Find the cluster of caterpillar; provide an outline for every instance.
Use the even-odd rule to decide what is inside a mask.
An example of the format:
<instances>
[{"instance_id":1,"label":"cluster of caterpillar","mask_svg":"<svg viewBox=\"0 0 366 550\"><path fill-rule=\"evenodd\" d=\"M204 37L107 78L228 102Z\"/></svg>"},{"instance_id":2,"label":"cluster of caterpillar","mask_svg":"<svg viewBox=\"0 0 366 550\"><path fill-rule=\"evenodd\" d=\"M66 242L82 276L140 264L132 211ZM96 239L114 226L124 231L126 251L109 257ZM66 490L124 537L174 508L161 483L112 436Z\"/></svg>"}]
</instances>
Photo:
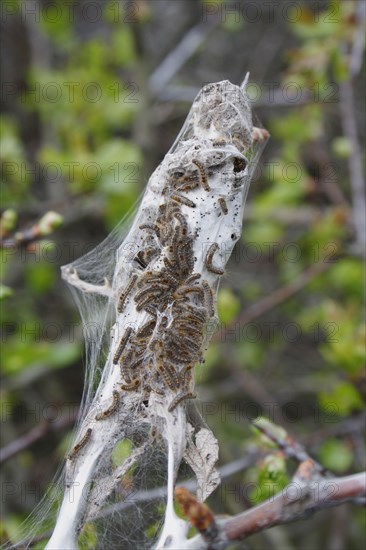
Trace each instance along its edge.
<instances>
[{"instance_id":1,"label":"cluster of caterpillar","mask_svg":"<svg viewBox=\"0 0 366 550\"><path fill-rule=\"evenodd\" d=\"M143 390L144 394L154 391L163 395L167 389L176 394L169 406L168 410L173 411L177 405L186 399L194 399L192 372L194 365L202 360L205 337L205 323L215 315L213 290L207 281L202 278L200 273L194 273L195 260L193 247L194 237L190 232L186 216L182 213L182 204L194 209L196 204L183 194L200 186L206 191L210 190L208 179L203 163L193 159L191 168L171 170L162 193L166 198L165 202L159 206L156 220L152 223L144 223L139 226L140 230L147 232L147 246L134 257L141 274L134 273L118 298L117 311L121 312L128 298L133 298L137 312L143 311L149 314L147 322L135 332L130 327L124 332L115 352L113 362L119 365L123 382L120 387L126 391ZM219 246L215 243L208 250L205 262L206 270L221 275L225 272L212 264L212 258ZM148 270L149 266L158 255L162 260L160 269Z\"/></svg>"}]
</instances>

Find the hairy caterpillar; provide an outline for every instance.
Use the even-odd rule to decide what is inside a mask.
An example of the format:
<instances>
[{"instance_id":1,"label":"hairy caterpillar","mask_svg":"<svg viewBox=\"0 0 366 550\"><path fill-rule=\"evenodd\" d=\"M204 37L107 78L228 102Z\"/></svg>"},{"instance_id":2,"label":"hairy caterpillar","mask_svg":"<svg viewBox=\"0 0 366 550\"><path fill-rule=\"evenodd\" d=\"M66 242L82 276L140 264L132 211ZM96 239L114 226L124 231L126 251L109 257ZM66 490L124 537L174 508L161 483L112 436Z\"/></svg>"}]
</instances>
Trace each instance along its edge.
<instances>
[{"instance_id":1,"label":"hairy caterpillar","mask_svg":"<svg viewBox=\"0 0 366 550\"><path fill-rule=\"evenodd\" d=\"M73 447L72 451L68 454L68 459L71 460L75 458L75 457L79 452L87 443L90 439L92 433L92 429L88 428L85 433L74 447Z\"/></svg>"},{"instance_id":2,"label":"hairy caterpillar","mask_svg":"<svg viewBox=\"0 0 366 550\"><path fill-rule=\"evenodd\" d=\"M212 262L215 252L219 249L219 245L215 241L210 247L207 253L205 260L205 265L208 270L209 271L215 274L220 275L224 275L225 271L217 267L213 266Z\"/></svg>"},{"instance_id":3,"label":"hairy caterpillar","mask_svg":"<svg viewBox=\"0 0 366 550\"><path fill-rule=\"evenodd\" d=\"M119 391L114 390L113 392L112 403L107 409L97 414L95 418L97 421L105 419L112 415L118 408L118 407L120 403L120 396L118 392Z\"/></svg>"}]
</instances>

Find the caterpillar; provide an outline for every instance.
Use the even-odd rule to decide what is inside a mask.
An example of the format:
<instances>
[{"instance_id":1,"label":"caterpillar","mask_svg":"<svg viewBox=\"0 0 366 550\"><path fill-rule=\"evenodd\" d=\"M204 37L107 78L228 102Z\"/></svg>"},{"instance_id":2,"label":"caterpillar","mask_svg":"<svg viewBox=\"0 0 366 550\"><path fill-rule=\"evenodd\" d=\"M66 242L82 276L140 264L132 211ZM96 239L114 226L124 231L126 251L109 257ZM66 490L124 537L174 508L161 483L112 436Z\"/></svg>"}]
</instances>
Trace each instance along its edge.
<instances>
[{"instance_id":1,"label":"caterpillar","mask_svg":"<svg viewBox=\"0 0 366 550\"><path fill-rule=\"evenodd\" d=\"M206 309L208 313L209 317L213 317L215 313L214 310L214 302L213 293L212 289L209 284L205 279L203 282L202 280L202 285L204 293L204 300Z\"/></svg>"},{"instance_id":2,"label":"caterpillar","mask_svg":"<svg viewBox=\"0 0 366 550\"><path fill-rule=\"evenodd\" d=\"M176 407L183 401L188 399L192 399L196 398L196 394L192 392L181 392L173 399L168 408L168 412L173 412Z\"/></svg>"},{"instance_id":3,"label":"caterpillar","mask_svg":"<svg viewBox=\"0 0 366 550\"><path fill-rule=\"evenodd\" d=\"M69 454L67 458L71 461L81 449L86 445L90 438L92 433L92 428L88 428L83 436L79 441L73 448L71 452Z\"/></svg>"},{"instance_id":4,"label":"caterpillar","mask_svg":"<svg viewBox=\"0 0 366 550\"><path fill-rule=\"evenodd\" d=\"M125 383L120 385L121 389L125 391L133 391L137 389L140 384L140 380L138 379L134 379L129 383Z\"/></svg>"},{"instance_id":5,"label":"caterpillar","mask_svg":"<svg viewBox=\"0 0 366 550\"><path fill-rule=\"evenodd\" d=\"M224 198L220 197L218 200L218 202L222 211L224 215L227 215L228 213L228 209L227 204Z\"/></svg>"},{"instance_id":6,"label":"caterpillar","mask_svg":"<svg viewBox=\"0 0 366 550\"><path fill-rule=\"evenodd\" d=\"M119 391L114 390L113 392L112 403L107 409L97 414L95 418L97 421L105 419L112 415L118 408L119 406L120 400L120 396L118 392Z\"/></svg>"},{"instance_id":7,"label":"caterpillar","mask_svg":"<svg viewBox=\"0 0 366 550\"><path fill-rule=\"evenodd\" d=\"M113 357L113 364L117 364L122 354L131 335L132 331L132 327L128 327L125 332L120 341L116 351Z\"/></svg>"},{"instance_id":8,"label":"caterpillar","mask_svg":"<svg viewBox=\"0 0 366 550\"><path fill-rule=\"evenodd\" d=\"M177 193L175 193L171 195L171 199L176 202L180 203L180 204L188 206L195 209L196 205L194 202L187 198Z\"/></svg>"},{"instance_id":9,"label":"caterpillar","mask_svg":"<svg viewBox=\"0 0 366 550\"><path fill-rule=\"evenodd\" d=\"M212 261L214 253L219 249L219 245L217 243L213 243L210 247L207 253L205 260L205 265L208 270L209 271L215 274L222 275L226 272L220 268L216 267L212 265Z\"/></svg>"},{"instance_id":10,"label":"caterpillar","mask_svg":"<svg viewBox=\"0 0 366 550\"><path fill-rule=\"evenodd\" d=\"M201 184L205 191L210 192L211 190L208 183L208 180L205 169L202 163L197 160L192 160L192 161L198 168L200 175L200 180Z\"/></svg>"},{"instance_id":11,"label":"caterpillar","mask_svg":"<svg viewBox=\"0 0 366 550\"><path fill-rule=\"evenodd\" d=\"M120 295L118 302L117 309L118 313L121 313L123 309L126 300L129 294L133 288L137 280L138 276L137 274L134 274L131 278L125 289Z\"/></svg>"}]
</instances>

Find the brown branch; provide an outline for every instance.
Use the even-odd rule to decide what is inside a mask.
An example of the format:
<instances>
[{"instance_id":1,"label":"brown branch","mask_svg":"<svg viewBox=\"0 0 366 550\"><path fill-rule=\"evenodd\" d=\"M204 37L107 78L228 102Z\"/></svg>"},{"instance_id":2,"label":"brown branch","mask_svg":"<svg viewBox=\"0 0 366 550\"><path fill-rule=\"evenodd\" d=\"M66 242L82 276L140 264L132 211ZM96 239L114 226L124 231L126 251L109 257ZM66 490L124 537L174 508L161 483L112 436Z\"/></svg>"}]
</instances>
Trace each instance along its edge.
<instances>
[{"instance_id":1,"label":"brown branch","mask_svg":"<svg viewBox=\"0 0 366 550\"><path fill-rule=\"evenodd\" d=\"M278 427L271 422L265 419L261 419L257 421L252 421L252 423L255 427L257 429L278 446L284 453L287 457L292 458L303 464L310 461L315 469L323 474L327 473L324 467L313 459L310 456L302 445L289 435L281 429L282 434L284 432L284 437L280 436Z\"/></svg>"},{"instance_id":2,"label":"brown branch","mask_svg":"<svg viewBox=\"0 0 366 550\"><path fill-rule=\"evenodd\" d=\"M363 248L366 243L366 221L365 214L366 208L365 183L363 175L362 154L357 133L357 125L355 115L354 94L352 82L348 80L340 83L340 107L341 121L344 134L350 143L351 149L348 159L348 166L350 177L352 197L354 221L356 236L356 244Z\"/></svg>"},{"instance_id":3,"label":"brown branch","mask_svg":"<svg viewBox=\"0 0 366 550\"><path fill-rule=\"evenodd\" d=\"M310 515L321 510L348 502L352 502L356 504L364 504L366 497L366 472L340 478L326 477L327 473L323 466L314 461L300 444L288 435L285 430L265 419L261 419L254 423L255 427L278 446L289 457L294 458L300 462L291 482L280 492L266 501L251 509L231 518L223 520L216 518L206 505L199 503L196 499L187 489L180 487L175 490L176 501L180 504L183 513L195 528L200 532L200 536L191 539L189 548L206 548L212 550L222 550L228 546L234 541L242 540L254 534L274 526L292 522L301 519L308 519Z\"/></svg>"},{"instance_id":4,"label":"brown branch","mask_svg":"<svg viewBox=\"0 0 366 550\"><path fill-rule=\"evenodd\" d=\"M225 328L225 332L233 328L238 322L244 325L249 323L273 309L296 294L317 276L323 273L331 267L335 263L323 261L315 264L301 273L292 281L276 290L269 295L260 300L248 308L242 315L237 318ZM219 337L219 332L214 336L214 341L218 341Z\"/></svg>"},{"instance_id":5,"label":"brown branch","mask_svg":"<svg viewBox=\"0 0 366 550\"><path fill-rule=\"evenodd\" d=\"M356 10L356 20L357 24L353 42L351 46L349 67L350 77L346 80L340 82L340 115L343 132L350 144L351 151L348 157L348 167L350 176L354 221L356 236L356 244L364 253L366 242L366 216L365 218L366 205L365 182L363 172L362 152L358 137L358 134L354 96L353 80L357 75L361 69L365 42L364 35L364 24L366 17L366 8L364 2L360 2Z\"/></svg>"},{"instance_id":6,"label":"brown branch","mask_svg":"<svg viewBox=\"0 0 366 550\"><path fill-rule=\"evenodd\" d=\"M74 424L78 416L78 410L73 414L69 414L55 422L43 421L37 425L24 435L13 441L0 450L0 465L18 454L46 436L50 432L57 432L69 426Z\"/></svg>"},{"instance_id":7,"label":"brown branch","mask_svg":"<svg viewBox=\"0 0 366 550\"><path fill-rule=\"evenodd\" d=\"M204 519L212 518L212 524L215 528L211 530L206 520L204 532L199 536L191 540L190 548L220 550L227 547L234 541L242 540L254 534L274 526L288 523L303 519L308 519L310 515L326 508L340 505L347 502L354 502L366 496L366 472L338 478L332 478L314 477L314 470L312 461L305 461L300 466L292 482L279 493L261 504L234 517L223 520L217 520L204 509ZM196 513L200 508L191 505L195 498L192 494L188 497L185 492L186 500L190 502L189 510L194 509ZM195 516L195 524L201 525Z\"/></svg>"},{"instance_id":8,"label":"brown branch","mask_svg":"<svg viewBox=\"0 0 366 550\"><path fill-rule=\"evenodd\" d=\"M344 477L314 480L304 485L291 483L283 490L273 498L227 521L223 528L228 541L240 540L270 527L287 523L306 518L311 514L328 507L340 505L366 495L366 472ZM295 493L297 498L290 497Z\"/></svg>"}]
</instances>

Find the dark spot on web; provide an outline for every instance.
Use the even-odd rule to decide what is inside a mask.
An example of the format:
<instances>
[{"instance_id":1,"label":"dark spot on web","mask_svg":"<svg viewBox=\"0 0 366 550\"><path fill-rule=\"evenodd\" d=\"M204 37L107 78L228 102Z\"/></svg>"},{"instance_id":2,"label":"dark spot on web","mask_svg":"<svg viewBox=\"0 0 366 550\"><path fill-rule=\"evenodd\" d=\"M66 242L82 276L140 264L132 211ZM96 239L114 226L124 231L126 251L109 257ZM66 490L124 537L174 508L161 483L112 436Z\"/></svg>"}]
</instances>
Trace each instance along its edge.
<instances>
[{"instance_id":1,"label":"dark spot on web","mask_svg":"<svg viewBox=\"0 0 366 550\"><path fill-rule=\"evenodd\" d=\"M239 157L235 157L233 162L234 168L234 172L237 173L244 171L247 165L247 163L245 159Z\"/></svg>"}]
</instances>

